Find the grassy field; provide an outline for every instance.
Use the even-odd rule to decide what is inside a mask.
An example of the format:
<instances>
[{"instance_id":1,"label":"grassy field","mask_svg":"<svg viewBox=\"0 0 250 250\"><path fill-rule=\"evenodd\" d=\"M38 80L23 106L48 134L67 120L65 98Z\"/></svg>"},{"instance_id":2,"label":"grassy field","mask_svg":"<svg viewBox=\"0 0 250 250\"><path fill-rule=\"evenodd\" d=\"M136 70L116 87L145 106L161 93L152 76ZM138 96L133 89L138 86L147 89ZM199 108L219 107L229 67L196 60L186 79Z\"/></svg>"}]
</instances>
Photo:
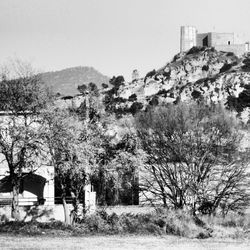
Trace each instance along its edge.
<instances>
[{"instance_id":1,"label":"grassy field","mask_svg":"<svg viewBox=\"0 0 250 250\"><path fill-rule=\"evenodd\" d=\"M59 249L63 250L68 249L82 249L95 250L99 249L103 250L114 249L125 250L134 249L138 250L145 249L154 249L187 250L192 249L203 250L232 250L250 250L250 240L235 240L227 239L229 240L211 239L203 240L182 238L174 236L166 236L162 237L156 236L105 236L79 237L46 237L48 236L32 237L16 236L0 235L0 249Z\"/></svg>"}]
</instances>

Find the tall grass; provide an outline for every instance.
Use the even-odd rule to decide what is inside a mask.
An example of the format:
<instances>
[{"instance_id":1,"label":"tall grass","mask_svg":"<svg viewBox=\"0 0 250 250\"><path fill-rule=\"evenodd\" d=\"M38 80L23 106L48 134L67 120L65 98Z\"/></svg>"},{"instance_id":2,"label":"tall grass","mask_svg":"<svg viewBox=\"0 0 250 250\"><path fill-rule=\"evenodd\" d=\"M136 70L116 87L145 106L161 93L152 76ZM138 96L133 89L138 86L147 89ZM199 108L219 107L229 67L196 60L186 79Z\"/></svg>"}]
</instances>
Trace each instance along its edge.
<instances>
[{"instance_id":1,"label":"tall grass","mask_svg":"<svg viewBox=\"0 0 250 250\"><path fill-rule=\"evenodd\" d=\"M173 210L159 209L151 213L141 214L126 213L119 215L114 213L110 214L106 213L104 209L95 213L84 217L82 221L74 225L68 226L61 222L56 221L47 223L29 222L8 222L0 224L0 232L4 233L36 235L52 235L67 235L106 234L147 234L164 235L168 234L191 238L225 237L237 238L244 237L250 233L250 218L242 215L229 215L224 218L217 216L209 216L193 217L190 213L180 210Z\"/></svg>"}]
</instances>

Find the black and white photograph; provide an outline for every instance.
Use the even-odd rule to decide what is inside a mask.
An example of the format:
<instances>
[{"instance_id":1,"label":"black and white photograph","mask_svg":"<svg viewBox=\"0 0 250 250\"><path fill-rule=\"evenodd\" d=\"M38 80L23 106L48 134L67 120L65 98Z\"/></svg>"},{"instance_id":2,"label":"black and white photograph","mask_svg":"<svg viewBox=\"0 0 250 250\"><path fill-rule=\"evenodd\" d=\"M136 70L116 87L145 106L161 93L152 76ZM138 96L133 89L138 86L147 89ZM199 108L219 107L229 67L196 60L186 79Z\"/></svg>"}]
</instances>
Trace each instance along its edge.
<instances>
[{"instance_id":1,"label":"black and white photograph","mask_svg":"<svg viewBox=\"0 0 250 250\"><path fill-rule=\"evenodd\" d=\"M0 0L0 249L31 249L140 250L250 250L250 0L244 0L63 0Z\"/></svg>"}]
</instances>

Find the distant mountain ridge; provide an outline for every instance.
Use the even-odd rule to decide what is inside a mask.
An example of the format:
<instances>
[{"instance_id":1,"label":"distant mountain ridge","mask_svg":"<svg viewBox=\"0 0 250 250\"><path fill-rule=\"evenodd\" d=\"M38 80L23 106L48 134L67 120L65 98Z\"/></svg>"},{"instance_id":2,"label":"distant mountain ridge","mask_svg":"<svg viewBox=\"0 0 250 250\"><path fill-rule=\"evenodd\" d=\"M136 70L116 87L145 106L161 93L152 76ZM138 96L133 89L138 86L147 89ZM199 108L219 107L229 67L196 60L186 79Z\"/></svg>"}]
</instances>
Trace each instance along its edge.
<instances>
[{"instance_id":1,"label":"distant mountain ridge","mask_svg":"<svg viewBox=\"0 0 250 250\"><path fill-rule=\"evenodd\" d=\"M53 92L58 93L59 93L63 96L71 96L75 95L79 93L77 89L78 85L85 84L87 84L91 82L95 83L98 87L99 88L101 88L102 83L109 84L109 77L106 76L102 74L98 71L92 67L87 67L80 66L76 67L68 68L58 71L49 72L41 73L40 75L45 84L52 89Z\"/></svg>"}]
</instances>

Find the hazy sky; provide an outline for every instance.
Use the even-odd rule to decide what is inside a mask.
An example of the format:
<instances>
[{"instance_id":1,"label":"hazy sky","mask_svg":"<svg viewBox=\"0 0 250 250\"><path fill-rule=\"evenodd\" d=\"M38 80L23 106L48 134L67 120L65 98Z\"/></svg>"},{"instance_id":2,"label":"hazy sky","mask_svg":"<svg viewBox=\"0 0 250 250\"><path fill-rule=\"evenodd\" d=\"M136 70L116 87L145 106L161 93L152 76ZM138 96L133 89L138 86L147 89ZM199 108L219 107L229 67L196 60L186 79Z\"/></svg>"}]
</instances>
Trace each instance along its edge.
<instances>
[{"instance_id":1,"label":"hazy sky","mask_svg":"<svg viewBox=\"0 0 250 250\"><path fill-rule=\"evenodd\" d=\"M30 62L42 71L55 70L76 66L92 66L104 74L109 76L122 74L130 81L132 70L136 68L143 75L150 70L159 68L169 61L179 50L179 31L181 25L195 25L200 32L212 31L240 33L246 40L250 40L250 0L209 0L205 1L199 0L0 0L0 65L10 58L17 57Z\"/></svg>"}]
</instances>

